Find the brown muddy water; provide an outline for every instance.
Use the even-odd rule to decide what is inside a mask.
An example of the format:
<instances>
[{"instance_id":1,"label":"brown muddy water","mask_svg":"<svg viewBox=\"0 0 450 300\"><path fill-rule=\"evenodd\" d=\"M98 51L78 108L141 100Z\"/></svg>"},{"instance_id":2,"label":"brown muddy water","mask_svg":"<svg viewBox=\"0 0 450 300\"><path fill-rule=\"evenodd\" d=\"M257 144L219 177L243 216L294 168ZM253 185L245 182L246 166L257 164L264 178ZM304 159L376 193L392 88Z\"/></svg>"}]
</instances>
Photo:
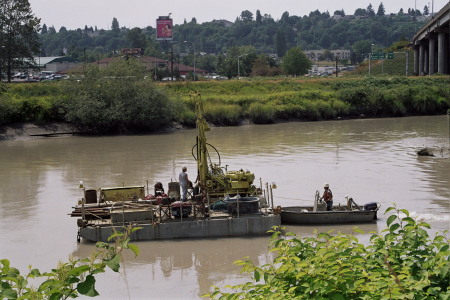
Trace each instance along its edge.
<instances>
[{"instance_id":1,"label":"brown muddy water","mask_svg":"<svg viewBox=\"0 0 450 300\"><path fill-rule=\"evenodd\" d=\"M326 181L334 192L335 205L345 205L345 196L349 195L359 204L374 202L382 203L377 223L357 226L365 232L382 230L385 226L384 210L395 203L400 208L408 209L412 215L430 223L434 231L450 229L450 193L449 116L420 117L296 123L216 128L207 133L208 142L220 151L222 165L228 165L229 170L248 169L264 182L276 182L278 188L274 191L275 205L311 205L316 192ZM85 257L95 248L92 243L77 243L76 219L68 216L81 194L78 184L81 179L87 188L153 184L157 181L168 182L176 179L182 166L187 165L190 178L195 178L195 163L191 154L196 134L196 130L178 130L170 133L134 136L96 137L63 136L59 137L0 141L0 257L9 259L12 265L24 272L30 264L42 271L49 271L60 260L67 260L69 256ZM142 253L136 258L126 254L120 275L110 271L97 276L98 299L197 299L209 291L211 285L221 286L240 283L247 278L233 262L247 256L257 263L265 263L271 259L268 249L269 236L248 238L232 238L138 242ZM288 226L288 230L304 236L312 234L315 229L322 231L334 230L348 233L352 232L352 225L336 226ZM433 147L435 157L418 157L415 152L424 147ZM357 236L364 242L368 240L369 234L361 234Z\"/></svg>"}]
</instances>

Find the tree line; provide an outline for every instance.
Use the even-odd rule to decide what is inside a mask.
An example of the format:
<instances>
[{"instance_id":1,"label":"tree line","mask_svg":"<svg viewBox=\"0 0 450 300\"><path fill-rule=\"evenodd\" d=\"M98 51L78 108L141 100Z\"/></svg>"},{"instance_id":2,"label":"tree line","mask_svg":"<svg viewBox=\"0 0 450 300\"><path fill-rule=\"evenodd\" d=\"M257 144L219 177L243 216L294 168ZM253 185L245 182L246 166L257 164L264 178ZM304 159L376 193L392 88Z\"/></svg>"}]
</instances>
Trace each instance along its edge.
<instances>
[{"instance_id":1,"label":"tree line","mask_svg":"<svg viewBox=\"0 0 450 300\"><path fill-rule=\"evenodd\" d=\"M220 20L198 24L195 18L188 22L174 26L174 44L156 41L156 30L152 25L145 28L132 28L120 27L119 20L113 19L110 31L86 26L82 29L70 30L64 27L57 29L52 26L48 27L44 24L40 32L41 56L53 56L66 55L80 60L93 61L106 56L111 56L121 49L129 47L146 49L144 54L160 58L168 58L172 49L175 54L189 54L177 58L182 63L193 63L193 52L197 54L198 67L212 72L217 65L212 63L214 59L205 54L225 54L234 46L242 47L251 45L255 54L275 54L282 58L288 49L298 46L303 50L324 49L346 49L355 51L351 62L356 63L362 61L361 51L355 43L362 41L386 47L399 40L409 40L422 24L417 17L430 14L427 5L422 12L414 9L401 10L396 14L385 14L384 4L380 3L376 12L371 3L367 8L357 8L353 15L348 15L342 10L335 11L332 16L329 12L314 11L302 17L283 13L280 19L276 20L269 14L264 14L257 10L255 16L249 10L244 10L233 23Z\"/></svg>"},{"instance_id":2,"label":"tree line","mask_svg":"<svg viewBox=\"0 0 450 300\"><path fill-rule=\"evenodd\" d=\"M325 49L345 49L353 51L349 63L359 63L365 58L373 45L383 48L401 40L408 41L422 24L417 17L430 14L427 6L421 11L409 8L394 14L386 14L383 2L380 3L376 11L371 3L365 8L358 8L351 16L342 10L337 10L332 14L317 10L303 16L290 15L287 11L282 14L281 18L276 20L269 14L264 14L258 9L255 15L246 9L232 22L217 20L200 24L194 19L174 26L174 38L172 43L156 41L156 30L153 26L129 28L120 26L119 20L113 18L110 29L106 30L91 26L70 30L63 26L57 30L54 26L41 25L39 19L33 15L28 0L1 0L16 5L31 17L8 25L9 20L17 20L20 9L0 10L1 37L7 46L0 47L0 71L7 67L6 73L10 76L13 69L25 65L33 56L64 56L68 59L87 63L96 61L102 58L121 55L120 50L124 48L142 48L145 56L151 56L193 66L195 61L197 68L231 77L240 75L247 76L252 74L256 63L256 75L276 75L280 73L280 58L284 57L288 50L298 46L302 50ZM15 33L19 27L26 30L19 35ZM23 44L24 39L33 43Z\"/></svg>"}]
</instances>

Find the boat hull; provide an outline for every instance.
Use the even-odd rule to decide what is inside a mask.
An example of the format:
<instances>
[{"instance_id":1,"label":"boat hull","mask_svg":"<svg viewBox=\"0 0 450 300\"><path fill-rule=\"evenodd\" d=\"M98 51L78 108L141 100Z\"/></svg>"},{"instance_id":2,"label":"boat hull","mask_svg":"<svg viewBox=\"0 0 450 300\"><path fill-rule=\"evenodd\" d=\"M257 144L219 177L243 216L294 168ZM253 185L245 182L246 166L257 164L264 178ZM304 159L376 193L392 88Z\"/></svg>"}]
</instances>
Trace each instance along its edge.
<instances>
[{"instance_id":1,"label":"boat hull","mask_svg":"<svg viewBox=\"0 0 450 300\"><path fill-rule=\"evenodd\" d=\"M368 223L375 222L377 218L377 210L358 210L346 211L342 210L326 211L312 211L312 208L308 207L284 207L281 212L281 220L282 224L307 224L311 225L334 224L357 223Z\"/></svg>"},{"instance_id":2,"label":"boat hull","mask_svg":"<svg viewBox=\"0 0 450 300\"><path fill-rule=\"evenodd\" d=\"M131 234L131 240L137 241L142 240L158 240L184 238L205 238L230 237L265 235L274 226L278 226L282 223L279 215L271 215L243 216L238 218L198 219L149 224L139 224L135 225L143 228ZM122 230L123 226L114 226L89 226L79 228L79 236L84 239L95 242L100 241L106 242L115 230Z\"/></svg>"}]
</instances>

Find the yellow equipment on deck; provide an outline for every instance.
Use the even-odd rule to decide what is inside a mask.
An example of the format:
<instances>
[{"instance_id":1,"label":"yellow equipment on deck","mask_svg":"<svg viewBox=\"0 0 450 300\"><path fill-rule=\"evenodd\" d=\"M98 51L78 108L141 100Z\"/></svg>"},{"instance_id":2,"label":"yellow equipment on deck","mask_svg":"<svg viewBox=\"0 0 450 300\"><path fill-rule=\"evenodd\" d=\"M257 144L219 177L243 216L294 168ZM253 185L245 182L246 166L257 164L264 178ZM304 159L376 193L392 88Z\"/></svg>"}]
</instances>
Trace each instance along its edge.
<instances>
[{"instance_id":1,"label":"yellow equipment on deck","mask_svg":"<svg viewBox=\"0 0 450 300\"><path fill-rule=\"evenodd\" d=\"M195 100L196 108L196 125L198 132L195 148L196 148L196 156L194 156L197 162L198 178L200 189L207 192L213 201L217 199L225 197L226 195L230 196L239 195L244 197L249 196L256 196L261 194L261 191L254 186L255 175L248 171L241 170L237 171L229 171L225 168L220 166L220 154L219 157L219 163L215 164L210 161L208 165L209 154L207 149L209 145L219 154L217 150L211 145L207 143L205 132L210 130L210 129L204 117L203 103L201 99L201 95L197 92L191 92L189 96Z\"/></svg>"}]
</instances>

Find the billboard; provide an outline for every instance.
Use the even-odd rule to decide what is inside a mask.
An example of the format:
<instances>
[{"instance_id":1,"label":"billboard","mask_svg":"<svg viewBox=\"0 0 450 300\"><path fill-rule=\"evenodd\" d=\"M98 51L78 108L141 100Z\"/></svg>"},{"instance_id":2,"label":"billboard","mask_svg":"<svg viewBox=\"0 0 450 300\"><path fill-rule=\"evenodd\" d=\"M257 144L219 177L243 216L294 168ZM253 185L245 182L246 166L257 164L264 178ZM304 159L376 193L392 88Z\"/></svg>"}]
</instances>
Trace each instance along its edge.
<instances>
[{"instance_id":1,"label":"billboard","mask_svg":"<svg viewBox=\"0 0 450 300\"><path fill-rule=\"evenodd\" d=\"M173 21L171 18L167 17L162 17L160 16L156 21L157 36L157 40L172 40L173 36Z\"/></svg>"},{"instance_id":2,"label":"billboard","mask_svg":"<svg viewBox=\"0 0 450 300\"><path fill-rule=\"evenodd\" d=\"M139 55L143 55L144 53L144 49L140 48L125 48L121 50L122 55L135 55L133 56Z\"/></svg>"}]
</instances>

